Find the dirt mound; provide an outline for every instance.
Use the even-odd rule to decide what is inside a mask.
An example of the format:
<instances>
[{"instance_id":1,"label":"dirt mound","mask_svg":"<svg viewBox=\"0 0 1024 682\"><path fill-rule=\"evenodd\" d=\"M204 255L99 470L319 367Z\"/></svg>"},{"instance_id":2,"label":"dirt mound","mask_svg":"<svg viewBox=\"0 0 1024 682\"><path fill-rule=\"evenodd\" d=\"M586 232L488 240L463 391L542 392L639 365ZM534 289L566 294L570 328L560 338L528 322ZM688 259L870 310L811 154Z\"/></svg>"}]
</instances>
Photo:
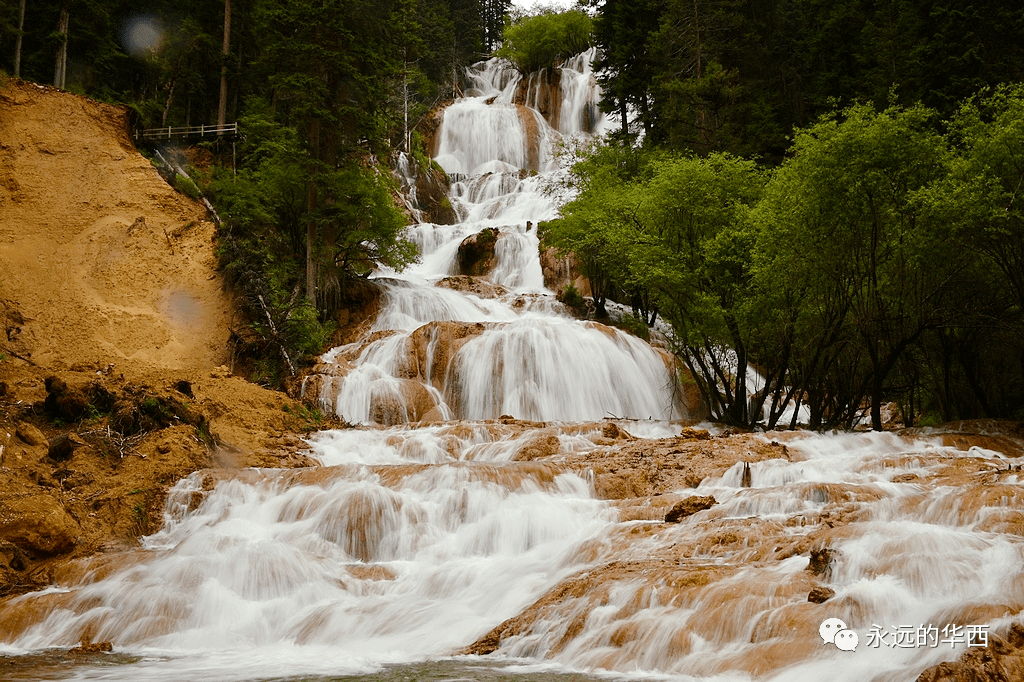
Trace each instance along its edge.
<instances>
[{"instance_id":1,"label":"dirt mound","mask_svg":"<svg viewBox=\"0 0 1024 682\"><path fill-rule=\"evenodd\" d=\"M56 369L79 363L130 361L133 365L181 369L209 369L225 362L231 309L217 273L212 239L214 228L200 204L170 188L147 159L136 151L126 131L126 110L22 81L8 79L0 83L0 299L17 303L18 319L7 318L0 348Z\"/></svg>"},{"instance_id":2,"label":"dirt mound","mask_svg":"<svg viewBox=\"0 0 1024 682\"><path fill-rule=\"evenodd\" d=\"M232 308L216 269L214 227L202 206L171 188L135 149L127 133L126 110L30 83L0 79L0 596L40 588L77 558L119 550L161 527L166 493L180 479L202 468L312 466L299 434L326 426L323 416L284 396L233 376L225 365Z\"/></svg>"},{"instance_id":3,"label":"dirt mound","mask_svg":"<svg viewBox=\"0 0 1024 682\"><path fill-rule=\"evenodd\" d=\"M328 426L317 414L279 393L253 385L221 368L205 373L158 370L129 377L100 370L63 371L44 377L37 367L0 363L0 587L0 597L46 586L68 560L134 546L140 536L157 531L163 523L164 502L169 489L182 478L202 468L237 470L246 467L302 467L316 464L304 453L309 449L297 434Z\"/></svg>"}]
</instances>

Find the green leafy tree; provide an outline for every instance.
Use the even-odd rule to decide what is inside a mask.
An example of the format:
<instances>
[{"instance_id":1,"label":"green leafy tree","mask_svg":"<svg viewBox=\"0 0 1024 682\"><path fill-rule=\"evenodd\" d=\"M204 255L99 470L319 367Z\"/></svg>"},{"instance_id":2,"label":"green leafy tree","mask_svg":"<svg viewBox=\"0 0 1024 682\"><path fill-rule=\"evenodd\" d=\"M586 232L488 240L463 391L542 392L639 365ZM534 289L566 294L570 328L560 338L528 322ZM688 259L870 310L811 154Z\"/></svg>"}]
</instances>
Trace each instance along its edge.
<instances>
[{"instance_id":1,"label":"green leafy tree","mask_svg":"<svg viewBox=\"0 0 1024 682\"><path fill-rule=\"evenodd\" d=\"M651 179L644 183L638 194L645 197L637 212L631 241L630 258L632 269L658 301L662 316L671 324L676 335L677 353L691 371L716 418L745 426L760 420L761 401L750 404L752 390L748 383L748 372L768 321L758 308L759 299L751 269L757 230L749 219L750 209L759 198L765 181L762 173L752 162L714 153L706 158L688 157L662 160L653 170ZM779 368L762 366L772 386L783 375Z\"/></svg>"},{"instance_id":2,"label":"green leafy tree","mask_svg":"<svg viewBox=\"0 0 1024 682\"><path fill-rule=\"evenodd\" d=\"M546 13L524 17L506 27L501 48L495 54L512 62L521 73L525 74L554 67L562 60L585 51L592 44L592 20L585 12L578 10L558 13Z\"/></svg>"},{"instance_id":3,"label":"green leafy tree","mask_svg":"<svg viewBox=\"0 0 1024 682\"><path fill-rule=\"evenodd\" d=\"M675 331L676 352L691 372L717 419L745 426L760 420L763 403L785 377L786 354L776 354L777 318L761 309L762 298L752 269L758 230L749 215L765 184L763 172L752 162L721 154L699 157L678 157L636 150L620 143L601 147L572 169L580 195L561 210L561 218L542 225L545 242L575 253L590 281L599 311L608 297L630 302L651 323L659 312ZM753 396L747 379L749 367L756 362L767 377L768 388ZM785 407L784 401L772 412L776 420Z\"/></svg>"},{"instance_id":4,"label":"green leafy tree","mask_svg":"<svg viewBox=\"0 0 1024 682\"><path fill-rule=\"evenodd\" d=\"M892 107L880 113L865 104L822 118L818 123L797 133L792 156L778 171L767 189L765 218L774 225L763 248L773 254L769 268L784 275L781 284L791 288L802 307L798 324L802 345L816 361L804 366L802 380L810 393L815 421L823 415L830 396L814 394L818 384L852 383L831 395L842 399L831 409L850 426L862 396L870 397L872 427L879 430L887 380L905 352L927 331L953 319L946 297L952 275L966 267L941 223L925 219L915 194L944 175L947 156L944 140L933 130L934 112L919 106L907 109Z\"/></svg>"},{"instance_id":5,"label":"green leafy tree","mask_svg":"<svg viewBox=\"0 0 1024 682\"><path fill-rule=\"evenodd\" d=\"M950 139L956 153L947 177L918 194L918 202L935 222L947 227L961 257L969 257L969 266L953 287L959 299L957 324L941 328L928 342L922 375L929 376L931 392L944 419L984 416L1016 418L1024 402L1022 354L1024 350L1024 216L1019 195L1024 184L1024 87L1009 84L964 102L950 124Z\"/></svg>"}]
</instances>

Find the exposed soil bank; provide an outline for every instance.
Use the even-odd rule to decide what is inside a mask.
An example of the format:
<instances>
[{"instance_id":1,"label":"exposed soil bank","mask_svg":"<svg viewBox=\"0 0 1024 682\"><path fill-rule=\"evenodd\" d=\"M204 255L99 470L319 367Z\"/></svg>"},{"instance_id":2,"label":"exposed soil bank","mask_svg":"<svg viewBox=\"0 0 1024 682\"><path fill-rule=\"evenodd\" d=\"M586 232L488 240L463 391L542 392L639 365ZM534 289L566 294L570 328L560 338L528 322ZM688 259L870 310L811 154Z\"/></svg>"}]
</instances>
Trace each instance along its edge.
<instances>
[{"instance_id":1,"label":"exposed soil bank","mask_svg":"<svg viewBox=\"0 0 1024 682\"><path fill-rule=\"evenodd\" d=\"M22 81L0 81L0 596L48 585L67 560L129 546L161 525L165 493L179 478L206 467L301 466L311 464L297 435L318 426L305 409L282 394L247 383L226 370L233 307L216 268L214 226L202 206L171 188L134 146L127 132L127 110ZM47 393L49 377L65 388Z\"/></svg>"}]
</instances>

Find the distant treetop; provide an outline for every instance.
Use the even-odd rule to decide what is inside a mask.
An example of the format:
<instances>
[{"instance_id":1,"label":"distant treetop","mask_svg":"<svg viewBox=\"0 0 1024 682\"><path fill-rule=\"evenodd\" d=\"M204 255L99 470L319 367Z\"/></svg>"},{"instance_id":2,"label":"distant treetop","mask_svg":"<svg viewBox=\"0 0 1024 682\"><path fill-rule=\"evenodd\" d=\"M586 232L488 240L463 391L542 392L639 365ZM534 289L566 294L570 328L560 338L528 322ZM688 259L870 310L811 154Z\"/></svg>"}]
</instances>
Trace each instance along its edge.
<instances>
[{"instance_id":1,"label":"distant treetop","mask_svg":"<svg viewBox=\"0 0 1024 682\"><path fill-rule=\"evenodd\" d=\"M584 51L593 45L592 20L585 12L577 10L557 13L547 12L515 20L505 28L502 45L494 54L509 61L524 75L541 69L555 67L562 61Z\"/></svg>"}]
</instances>

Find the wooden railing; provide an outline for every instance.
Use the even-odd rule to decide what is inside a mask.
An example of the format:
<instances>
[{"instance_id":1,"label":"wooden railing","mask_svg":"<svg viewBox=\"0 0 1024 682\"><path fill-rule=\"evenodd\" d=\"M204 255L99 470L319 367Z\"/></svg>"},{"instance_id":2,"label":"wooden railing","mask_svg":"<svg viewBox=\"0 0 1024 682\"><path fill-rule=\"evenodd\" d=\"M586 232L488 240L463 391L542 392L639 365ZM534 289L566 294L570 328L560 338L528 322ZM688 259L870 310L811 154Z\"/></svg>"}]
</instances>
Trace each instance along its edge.
<instances>
[{"instance_id":1,"label":"wooden railing","mask_svg":"<svg viewBox=\"0 0 1024 682\"><path fill-rule=\"evenodd\" d=\"M171 139L175 137L200 137L225 135L234 137L238 135L237 123L230 123L222 126L214 125L207 125L180 127L168 127L154 128L142 130L137 133L138 139Z\"/></svg>"}]
</instances>

